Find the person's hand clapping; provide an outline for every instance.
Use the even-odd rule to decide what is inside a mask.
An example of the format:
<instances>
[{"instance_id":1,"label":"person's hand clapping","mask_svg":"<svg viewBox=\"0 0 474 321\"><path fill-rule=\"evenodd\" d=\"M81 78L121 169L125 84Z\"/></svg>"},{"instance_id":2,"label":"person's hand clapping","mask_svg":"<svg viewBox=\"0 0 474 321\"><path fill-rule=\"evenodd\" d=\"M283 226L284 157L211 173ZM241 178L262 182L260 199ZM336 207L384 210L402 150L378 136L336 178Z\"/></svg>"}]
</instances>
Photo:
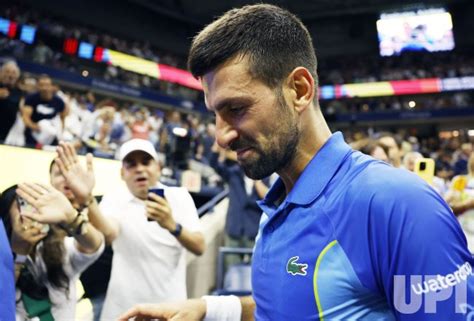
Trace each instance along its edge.
<instances>
[{"instance_id":1,"label":"person's hand clapping","mask_svg":"<svg viewBox=\"0 0 474 321\"><path fill-rule=\"evenodd\" d=\"M21 215L40 223L57 224L69 223L75 219L76 211L64 194L52 187L34 183L24 183L18 185L17 194L36 209L36 212L22 212Z\"/></svg>"},{"instance_id":2,"label":"person's hand clapping","mask_svg":"<svg viewBox=\"0 0 474 321\"><path fill-rule=\"evenodd\" d=\"M57 149L58 158L56 159L56 163L58 166L68 185L75 197L77 202L82 205L86 203L92 194L92 191L95 185L95 177L93 169L93 158L92 154L87 154L86 159L86 168L80 164L78 157L74 148L71 143L60 142L59 146Z\"/></svg>"}]
</instances>

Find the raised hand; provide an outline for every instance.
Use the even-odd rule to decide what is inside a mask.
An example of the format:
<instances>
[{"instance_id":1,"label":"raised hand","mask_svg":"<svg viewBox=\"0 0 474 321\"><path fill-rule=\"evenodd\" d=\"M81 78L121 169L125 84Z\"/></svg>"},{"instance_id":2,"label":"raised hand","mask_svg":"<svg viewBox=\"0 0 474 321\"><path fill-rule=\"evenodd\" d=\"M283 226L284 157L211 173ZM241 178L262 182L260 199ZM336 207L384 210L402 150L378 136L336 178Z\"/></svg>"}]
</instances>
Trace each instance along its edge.
<instances>
[{"instance_id":1,"label":"raised hand","mask_svg":"<svg viewBox=\"0 0 474 321\"><path fill-rule=\"evenodd\" d=\"M58 158L56 158L56 162L69 187L74 195L79 204L86 204L92 193L92 191L95 185L95 178L93 168L93 158L92 154L87 154L86 159L86 169L79 162L75 149L70 143L60 142L60 143L57 149Z\"/></svg>"},{"instance_id":2,"label":"raised hand","mask_svg":"<svg viewBox=\"0 0 474 321\"><path fill-rule=\"evenodd\" d=\"M200 299L193 299L177 303L151 304L143 304L137 305L129 310L121 316L120 316L118 321L127 321L132 318L136 321L156 320L163 321L202 321L206 313L206 304L204 300Z\"/></svg>"},{"instance_id":3,"label":"raised hand","mask_svg":"<svg viewBox=\"0 0 474 321\"><path fill-rule=\"evenodd\" d=\"M64 194L50 186L34 183L24 183L18 185L16 193L35 208L37 212L22 212L21 215L37 222L50 224L65 223L69 223L73 221L76 215L76 211Z\"/></svg>"}]
</instances>

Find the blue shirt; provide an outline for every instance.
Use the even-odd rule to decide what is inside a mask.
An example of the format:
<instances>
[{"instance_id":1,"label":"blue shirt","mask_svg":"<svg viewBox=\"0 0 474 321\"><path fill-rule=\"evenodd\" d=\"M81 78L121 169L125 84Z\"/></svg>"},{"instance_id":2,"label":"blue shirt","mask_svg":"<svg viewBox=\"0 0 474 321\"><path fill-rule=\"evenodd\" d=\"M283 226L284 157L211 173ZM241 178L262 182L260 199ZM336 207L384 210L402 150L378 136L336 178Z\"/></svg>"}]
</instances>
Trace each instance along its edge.
<instances>
[{"instance_id":1,"label":"blue shirt","mask_svg":"<svg viewBox=\"0 0 474 321\"><path fill-rule=\"evenodd\" d=\"M0 321L8 321L15 320L15 292L14 269L13 257L11 248L4 228L3 221L0 219Z\"/></svg>"},{"instance_id":2,"label":"blue shirt","mask_svg":"<svg viewBox=\"0 0 474 321\"><path fill-rule=\"evenodd\" d=\"M255 316L257 321L348 320L467 320L466 311L474 313L474 277L472 273L473 258L468 251L465 237L451 210L438 194L415 174L396 168L351 149L343 140L342 134L335 133L311 160L287 196L282 181L278 180L259 204L265 213L262 217L253 260L252 275L253 295L257 305Z\"/></svg>"}]
</instances>

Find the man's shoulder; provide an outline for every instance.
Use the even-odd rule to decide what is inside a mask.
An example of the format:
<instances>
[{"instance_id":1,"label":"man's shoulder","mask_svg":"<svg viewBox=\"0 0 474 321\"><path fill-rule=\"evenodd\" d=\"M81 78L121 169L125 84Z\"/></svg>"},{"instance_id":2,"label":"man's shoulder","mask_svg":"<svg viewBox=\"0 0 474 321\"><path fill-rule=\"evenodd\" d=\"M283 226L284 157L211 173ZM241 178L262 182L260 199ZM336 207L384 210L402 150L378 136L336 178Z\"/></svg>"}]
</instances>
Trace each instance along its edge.
<instances>
[{"instance_id":1,"label":"man's shoulder","mask_svg":"<svg viewBox=\"0 0 474 321\"><path fill-rule=\"evenodd\" d=\"M40 100L39 97L39 93L34 93L27 95L25 99L25 104L28 105L34 105L38 104Z\"/></svg>"},{"instance_id":2,"label":"man's shoulder","mask_svg":"<svg viewBox=\"0 0 474 321\"><path fill-rule=\"evenodd\" d=\"M100 204L109 206L110 205L120 206L134 198L126 186L118 186L108 191L102 196Z\"/></svg>"},{"instance_id":3,"label":"man's shoulder","mask_svg":"<svg viewBox=\"0 0 474 321\"><path fill-rule=\"evenodd\" d=\"M415 174L407 170L394 167L390 165L380 161L373 160L373 161L366 162L353 178L348 185L353 188L362 189L367 194L381 194L396 193L391 196L397 196L404 194L418 193L421 191L427 191L428 185L419 177Z\"/></svg>"},{"instance_id":4,"label":"man's shoulder","mask_svg":"<svg viewBox=\"0 0 474 321\"><path fill-rule=\"evenodd\" d=\"M416 217L432 211L444 212L449 213L449 210L444 202L437 192L419 177L415 174L404 169L395 168L382 162L376 161L372 161L365 164L364 168L357 172L358 173L348 180L345 191L346 197L356 208L367 208L369 211L376 212L381 216L383 212L389 215L413 212Z\"/></svg>"},{"instance_id":5,"label":"man's shoulder","mask_svg":"<svg viewBox=\"0 0 474 321\"><path fill-rule=\"evenodd\" d=\"M54 95L51 101L51 104L55 106L56 107L64 107L65 104L63 99L59 96L58 95Z\"/></svg>"}]
</instances>

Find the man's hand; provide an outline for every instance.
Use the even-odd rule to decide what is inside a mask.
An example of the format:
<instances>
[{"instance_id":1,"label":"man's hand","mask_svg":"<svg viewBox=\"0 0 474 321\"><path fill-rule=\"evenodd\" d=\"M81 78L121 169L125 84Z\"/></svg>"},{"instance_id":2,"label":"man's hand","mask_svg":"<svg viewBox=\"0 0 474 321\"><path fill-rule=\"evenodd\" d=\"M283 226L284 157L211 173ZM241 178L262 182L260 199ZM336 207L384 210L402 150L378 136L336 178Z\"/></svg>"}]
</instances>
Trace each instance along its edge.
<instances>
[{"instance_id":1,"label":"man's hand","mask_svg":"<svg viewBox=\"0 0 474 321\"><path fill-rule=\"evenodd\" d=\"M64 194L52 187L34 183L24 183L18 185L16 193L34 207L37 212L25 212L20 214L23 216L29 218L37 222L52 224L63 223L68 224L72 222L76 215L76 211Z\"/></svg>"},{"instance_id":2,"label":"man's hand","mask_svg":"<svg viewBox=\"0 0 474 321\"><path fill-rule=\"evenodd\" d=\"M4 99L8 97L10 94L8 88L0 88L0 99Z\"/></svg>"},{"instance_id":3,"label":"man's hand","mask_svg":"<svg viewBox=\"0 0 474 321\"><path fill-rule=\"evenodd\" d=\"M86 169L79 162L75 149L71 143L60 142L60 144L57 150L58 156L56 163L75 197L77 201L80 205L87 203L92 193L92 191L95 185L95 178L93 168L93 157L91 154L87 154L86 159Z\"/></svg>"},{"instance_id":4,"label":"man's hand","mask_svg":"<svg viewBox=\"0 0 474 321\"><path fill-rule=\"evenodd\" d=\"M153 220L157 221L158 224L165 229L171 232L176 229L176 223L172 215L172 211L166 199L157 195L153 193L148 193L149 200L145 201L147 217Z\"/></svg>"},{"instance_id":5,"label":"man's hand","mask_svg":"<svg viewBox=\"0 0 474 321\"><path fill-rule=\"evenodd\" d=\"M188 300L177 303L151 304L145 304L137 305L129 310L121 316L119 317L119 321L127 321L132 318L136 321L156 320L165 321L201 321L205 317L206 311L206 302L202 299L191 299L193 300Z\"/></svg>"}]
</instances>

